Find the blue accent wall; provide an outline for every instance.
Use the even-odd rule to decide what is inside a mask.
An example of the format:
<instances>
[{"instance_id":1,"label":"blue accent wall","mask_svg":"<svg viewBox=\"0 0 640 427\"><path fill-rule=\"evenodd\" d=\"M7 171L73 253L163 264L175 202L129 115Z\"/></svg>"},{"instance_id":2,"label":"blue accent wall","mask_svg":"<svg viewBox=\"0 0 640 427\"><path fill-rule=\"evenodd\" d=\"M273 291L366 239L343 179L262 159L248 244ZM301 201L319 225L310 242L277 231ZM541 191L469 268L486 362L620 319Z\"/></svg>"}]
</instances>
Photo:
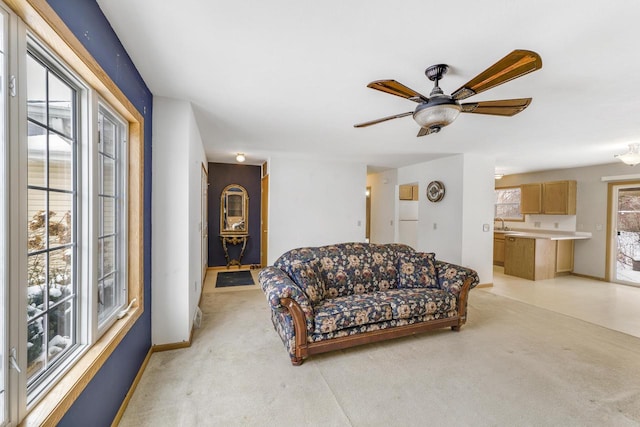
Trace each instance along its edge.
<instances>
[{"instance_id":1,"label":"blue accent wall","mask_svg":"<svg viewBox=\"0 0 640 427\"><path fill-rule=\"evenodd\" d=\"M98 5L94 0L47 0L50 5L142 115L145 121L144 128L144 283L145 306L143 314L62 419L58 426L110 426L145 358L151 346L151 163L152 108L153 96Z\"/></svg>"},{"instance_id":2,"label":"blue accent wall","mask_svg":"<svg viewBox=\"0 0 640 427\"><path fill-rule=\"evenodd\" d=\"M226 260L219 236L220 230L220 197L222 192L227 185L236 184L243 186L247 191L249 198L249 217L248 226L249 236L242 261L243 265L260 264L261 216L261 166L218 163L209 162L208 167L209 190L208 195L208 228L209 232L208 253L208 263L210 267L226 265ZM231 259L237 259L241 248L240 245L228 245L229 254Z\"/></svg>"}]
</instances>

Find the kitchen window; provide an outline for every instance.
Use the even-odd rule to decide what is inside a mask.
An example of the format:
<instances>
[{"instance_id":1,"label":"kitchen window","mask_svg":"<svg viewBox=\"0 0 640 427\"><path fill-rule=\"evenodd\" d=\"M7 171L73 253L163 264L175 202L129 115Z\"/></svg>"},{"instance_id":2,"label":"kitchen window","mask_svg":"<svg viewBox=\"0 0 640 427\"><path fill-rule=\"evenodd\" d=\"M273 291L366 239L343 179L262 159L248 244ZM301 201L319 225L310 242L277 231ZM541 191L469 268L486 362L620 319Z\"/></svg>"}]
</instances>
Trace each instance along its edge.
<instances>
[{"instance_id":1,"label":"kitchen window","mask_svg":"<svg viewBox=\"0 0 640 427\"><path fill-rule=\"evenodd\" d=\"M524 217L521 211L521 191L520 187L504 187L504 188L495 188L494 218L498 218L509 221L523 221Z\"/></svg>"}]
</instances>

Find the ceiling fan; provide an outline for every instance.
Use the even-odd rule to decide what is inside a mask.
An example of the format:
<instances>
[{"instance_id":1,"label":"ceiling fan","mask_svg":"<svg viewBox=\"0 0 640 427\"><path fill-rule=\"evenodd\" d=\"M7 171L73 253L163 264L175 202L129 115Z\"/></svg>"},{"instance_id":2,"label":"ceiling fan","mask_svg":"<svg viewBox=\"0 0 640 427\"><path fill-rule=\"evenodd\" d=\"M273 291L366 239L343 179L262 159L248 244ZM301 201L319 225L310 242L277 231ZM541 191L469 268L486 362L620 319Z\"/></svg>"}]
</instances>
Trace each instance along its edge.
<instances>
[{"instance_id":1,"label":"ceiling fan","mask_svg":"<svg viewBox=\"0 0 640 427\"><path fill-rule=\"evenodd\" d=\"M523 50L514 50L503 58L458 89L450 95L445 95L438 84L448 69L447 64L439 64L428 67L425 72L426 76L435 83L429 97L423 95L394 80L380 80L369 83L367 87L414 101L418 104L414 111L402 113L354 125L357 129L386 121L411 115L420 126L418 137L439 132L441 128L450 124L456 119L460 112L505 116L512 116L524 110L530 103L533 98L525 98L465 103L458 102L484 91L542 68L542 61L539 55L533 51Z\"/></svg>"}]
</instances>

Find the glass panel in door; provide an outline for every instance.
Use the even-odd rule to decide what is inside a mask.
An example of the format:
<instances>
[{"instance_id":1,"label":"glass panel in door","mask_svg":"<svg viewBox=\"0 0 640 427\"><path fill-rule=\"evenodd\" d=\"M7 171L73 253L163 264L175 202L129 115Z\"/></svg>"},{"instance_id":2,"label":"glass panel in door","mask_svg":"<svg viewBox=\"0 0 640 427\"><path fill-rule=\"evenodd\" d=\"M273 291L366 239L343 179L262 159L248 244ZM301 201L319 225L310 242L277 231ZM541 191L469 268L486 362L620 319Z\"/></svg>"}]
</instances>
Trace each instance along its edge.
<instances>
[{"instance_id":1,"label":"glass panel in door","mask_svg":"<svg viewBox=\"0 0 640 427\"><path fill-rule=\"evenodd\" d=\"M615 271L613 281L620 283L629 284L640 286L640 185L631 186L616 186L614 193L614 206L616 206L614 236Z\"/></svg>"}]
</instances>

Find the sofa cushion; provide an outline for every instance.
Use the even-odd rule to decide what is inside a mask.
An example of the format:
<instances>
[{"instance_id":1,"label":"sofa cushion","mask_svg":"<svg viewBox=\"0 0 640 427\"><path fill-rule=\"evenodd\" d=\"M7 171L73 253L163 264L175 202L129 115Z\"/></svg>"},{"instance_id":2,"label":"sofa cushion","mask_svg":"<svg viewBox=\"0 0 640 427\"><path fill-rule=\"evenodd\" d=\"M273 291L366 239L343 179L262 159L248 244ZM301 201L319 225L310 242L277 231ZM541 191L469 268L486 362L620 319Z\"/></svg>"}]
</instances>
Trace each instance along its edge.
<instances>
[{"instance_id":1,"label":"sofa cushion","mask_svg":"<svg viewBox=\"0 0 640 427\"><path fill-rule=\"evenodd\" d=\"M431 316L435 319L452 317L456 315L456 308L457 300L455 296L448 292L440 289L428 288L407 288L392 290L376 295L376 298L381 305L387 303L391 306L393 319L406 319L421 316Z\"/></svg>"},{"instance_id":2,"label":"sofa cushion","mask_svg":"<svg viewBox=\"0 0 640 427\"><path fill-rule=\"evenodd\" d=\"M392 319L392 310L390 304L386 302L380 303L374 296L374 294L364 294L362 295L353 295L329 299L322 301L314 307L315 315L315 333L327 333L356 326L388 320Z\"/></svg>"},{"instance_id":3,"label":"sofa cushion","mask_svg":"<svg viewBox=\"0 0 640 427\"><path fill-rule=\"evenodd\" d=\"M398 288L414 288L418 287L423 288L438 288L438 279L435 266L435 253L425 253L417 252L415 253L401 253L398 258Z\"/></svg>"},{"instance_id":4,"label":"sofa cushion","mask_svg":"<svg viewBox=\"0 0 640 427\"><path fill-rule=\"evenodd\" d=\"M394 289L383 292L334 298L322 301L314 307L315 315L315 325L314 332L319 335L353 327L376 323L388 320L397 320L425 316L435 319L452 317L456 315L456 297L447 291L431 288L407 288L403 289Z\"/></svg>"},{"instance_id":5,"label":"sofa cushion","mask_svg":"<svg viewBox=\"0 0 640 427\"><path fill-rule=\"evenodd\" d=\"M326 289L320 273L319 266L313 262L299 262L291 265L291 275L293 279L308 297L312 304L325 299Z\"/></svg>"}]
</instances>

